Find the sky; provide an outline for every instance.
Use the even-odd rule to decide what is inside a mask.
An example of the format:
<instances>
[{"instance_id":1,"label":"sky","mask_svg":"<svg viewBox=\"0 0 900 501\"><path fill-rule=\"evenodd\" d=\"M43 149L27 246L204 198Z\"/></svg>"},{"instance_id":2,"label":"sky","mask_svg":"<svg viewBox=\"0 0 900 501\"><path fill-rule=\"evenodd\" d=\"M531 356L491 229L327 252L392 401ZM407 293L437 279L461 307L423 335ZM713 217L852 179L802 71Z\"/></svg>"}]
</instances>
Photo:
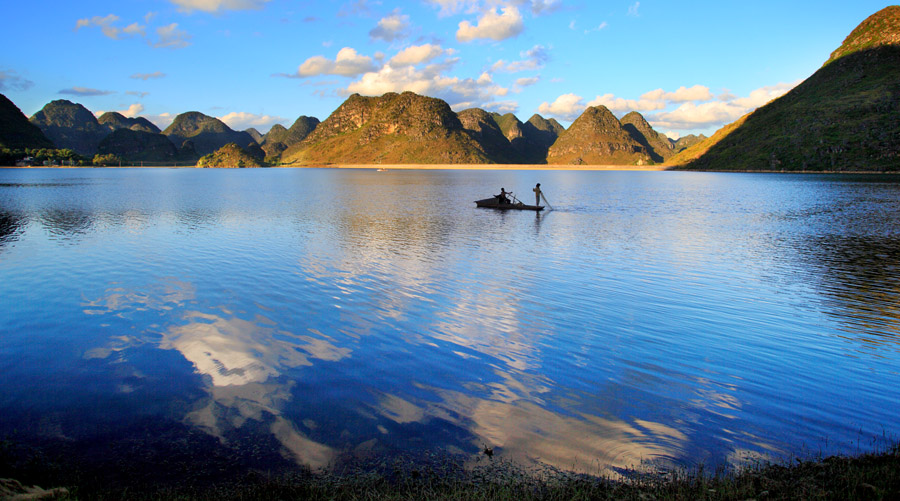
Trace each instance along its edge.
<instances>
[{"instance_id":1,"label":"sky","mask_svg":"<svg viewBox=\"0 0 900 501\"><path fill-rule=\"evenodd\" d=\"M302 114L323 120L351 94L373 95L409 91L446 100L456 112L473 107L517 115L523 122L536 113L568 125L588 106L603 104L620 117L630 111L638 111L658 130L674 138L693 133L709 134L787 91L814 73L859 23L890 3L868 0L756 1L646 0L424 0L401 2L386 0L307 1L293 0L50 0L10 1L0 4L0 15L6 20L0 57L0 90L29 117L53 100L65 99L82 104L96 114L116 110L127 116L144 116L164 129L180 112L197 111L220 118L236 131L252 127L265 134L276 122L288 127Z\"/></svg>"}]
</instances>

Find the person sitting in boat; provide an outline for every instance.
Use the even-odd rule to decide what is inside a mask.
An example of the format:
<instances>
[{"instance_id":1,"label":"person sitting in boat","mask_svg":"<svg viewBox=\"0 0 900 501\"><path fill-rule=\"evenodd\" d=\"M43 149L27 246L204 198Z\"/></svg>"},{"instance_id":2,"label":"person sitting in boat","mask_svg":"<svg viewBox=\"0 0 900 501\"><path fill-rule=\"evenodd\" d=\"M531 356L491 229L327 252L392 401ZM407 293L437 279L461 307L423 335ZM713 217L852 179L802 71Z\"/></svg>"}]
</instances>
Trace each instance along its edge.
<instances>
[{"instance_id":1,"label":"person sitting in boat","mask_svg":"<svg viewBox=\"0 0 900 501\"><path fill-rule=\"evenodd\" d=\"M496 195L499 204L510 204L510 199L506 196L512 194L512 192L505 192L505 188L501 187L501 191L499 195Z\"/></svg>"}]
</instances>

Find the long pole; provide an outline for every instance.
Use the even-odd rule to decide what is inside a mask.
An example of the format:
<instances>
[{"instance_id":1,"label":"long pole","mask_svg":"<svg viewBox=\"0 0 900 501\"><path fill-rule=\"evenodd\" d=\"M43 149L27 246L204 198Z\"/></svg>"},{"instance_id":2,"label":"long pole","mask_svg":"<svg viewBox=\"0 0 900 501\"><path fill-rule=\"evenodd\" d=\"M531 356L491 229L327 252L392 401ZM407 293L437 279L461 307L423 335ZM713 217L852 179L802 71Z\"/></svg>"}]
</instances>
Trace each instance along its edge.
<instances>
[{"instance_id":1,"label":"long pole","mask_svg":"<svg viewBox=\"0 0 900 501\"><path fill-rule=\"evenodd\" d=\"M553 210L553 208L547 200L542 191L541 193L541 197L550 209L551 210Z\"/></svg>"}]
</instances>

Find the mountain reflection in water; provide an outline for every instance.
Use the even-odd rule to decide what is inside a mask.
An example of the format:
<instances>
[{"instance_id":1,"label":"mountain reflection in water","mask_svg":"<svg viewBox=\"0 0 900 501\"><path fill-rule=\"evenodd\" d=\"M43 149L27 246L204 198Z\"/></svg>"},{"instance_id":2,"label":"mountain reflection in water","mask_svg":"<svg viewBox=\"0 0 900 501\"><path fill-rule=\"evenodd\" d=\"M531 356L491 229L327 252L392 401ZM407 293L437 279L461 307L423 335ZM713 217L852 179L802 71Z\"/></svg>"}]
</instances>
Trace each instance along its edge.
<instances>
[{"instance_id":1,"label":"mountain reflection in water","mask_svg":"<svg viewBox=\"0 0 900 501\"><path fill-rule=\"evenodd\" d=\"M300 464L326 468L352 456L397 454L420 449L476 456L484 443L502 457L598 474L643 464L738 464L749 459L789 454L810 446L843 453L864 434L900 431L893 409L900 406L898 374L898 180L889 177L791 176L619 172L290 170L224 171L123 169L66 172L82 180L54 185L55 171L0 172L0 291L12 307L0 323L0 436L13 428L38 437L71 437L78 417L83 435L102 429L100 408L123 421L146 414L199 428L228 447L243 439L265 445ZM471 202L504 185L520 192L540 181L557 209L542 215L476 210ZM46 415L51 424L29 425L30 411Z\"/></svg>"}]
</instances>

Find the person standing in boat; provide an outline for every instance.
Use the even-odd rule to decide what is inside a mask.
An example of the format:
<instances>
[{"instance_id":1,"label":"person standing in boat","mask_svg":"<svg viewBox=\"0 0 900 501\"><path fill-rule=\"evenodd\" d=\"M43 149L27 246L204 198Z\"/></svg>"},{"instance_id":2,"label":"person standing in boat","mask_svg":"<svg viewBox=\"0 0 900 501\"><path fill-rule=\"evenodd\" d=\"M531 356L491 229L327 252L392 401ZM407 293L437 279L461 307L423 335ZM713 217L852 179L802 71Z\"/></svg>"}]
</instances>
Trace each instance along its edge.
<instances>
[{"instance_id":1,"label":"person standing in boat","mask_svg":"<svg viewBox=\"0 0 900 501\"><path fill-rule=\"evenodd\" d=\"M510 202L509 198L506 196L511 193L509 192L505 192L505 188L501 187L501 191L499 195L497 195L498 201L501 204L509 204Z\"/></svg>"},{"instance_id":2,"label":"person standing in boat","mask_svg":"<svg viewBox=\"0 0 900 501\"><path fill-rule=\"evenodd\" d=\"M533 190L535 194L535 205L538 206L540 205L542 194L540 187L540 183L537 183L535 187Z\"/></svg>"}]
</instances>

